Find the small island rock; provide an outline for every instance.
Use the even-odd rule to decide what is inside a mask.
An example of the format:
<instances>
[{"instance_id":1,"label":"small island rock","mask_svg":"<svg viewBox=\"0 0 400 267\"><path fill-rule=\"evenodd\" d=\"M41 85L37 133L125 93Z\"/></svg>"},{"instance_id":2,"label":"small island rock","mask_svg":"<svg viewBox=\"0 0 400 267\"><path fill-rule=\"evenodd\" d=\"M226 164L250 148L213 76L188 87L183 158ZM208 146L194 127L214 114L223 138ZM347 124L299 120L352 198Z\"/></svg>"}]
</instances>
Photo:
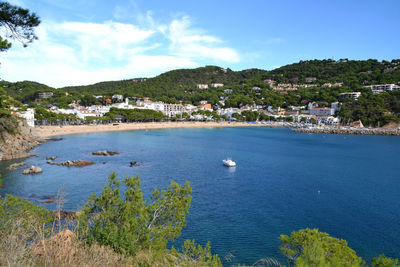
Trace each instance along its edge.
<instances>
[{"instance_id":1,"label":"small island rock","mask_svg":"<svg viewBox=\"0 0 400 267\"><path fill-rule=\"evenodd\" d=\"M25 169L22 173L23 174L34 174L41 173L44 171L39 167L35 166L31 166L29 169Z\"/></svg>"},{"instance_id":2,"label":"small island rock","mask_svg":"<svg viewBox=\"0 0 400 267\"><path fill-rule=\"evenodd\" d=\"M64 162L59 163L49 160L46 162L51 165L64 166L70 167L72 166L81 167L91 165L95 163L93 161L83 160L76 160L74 161L68 160Z\"/></svg>"},{"instance_id":3,"label":"small island rock","mask_svg":"<svg viewBox=\"0 0 400 267\"><path fill-rule=\"evenodd\" d=\"M99 150L101 151L98 151L92 152L92 155L108 156L111 155L109 156L115 155L120 153L117 151Z\"/></svg>"}]
</instances>

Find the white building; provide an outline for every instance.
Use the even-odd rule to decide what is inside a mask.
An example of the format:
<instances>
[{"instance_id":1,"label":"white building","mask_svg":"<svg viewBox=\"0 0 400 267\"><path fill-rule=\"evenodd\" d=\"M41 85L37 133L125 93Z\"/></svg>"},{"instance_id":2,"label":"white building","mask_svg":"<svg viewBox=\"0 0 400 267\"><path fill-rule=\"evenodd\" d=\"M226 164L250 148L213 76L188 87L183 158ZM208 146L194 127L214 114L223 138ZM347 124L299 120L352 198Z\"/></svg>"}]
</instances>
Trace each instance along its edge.
<instances>
[{"instance_id":1,"label":"white building","mask_svg":"<svg viewBox=\"0 0 400 267\"><path fill-rule=\"evenodd\" d=\"M149 109L162 112L165 110L165 105L168 105L161 102L152 102L150 103L145 103L143 107L145 108L143 109Z\"/></svg>"},{"instance_id":2,"label":"white building","mask_svg":"<svg viewBox=\"0 0 400 267\"><path fill-rule=\"evenodd\" d=\"M208 89L208 84L197 84L197 88L200 89Z\"/></svg>"},{"instance_id":3,"label":"white building","mask_svg":"<svg viewBox=\"0 0 400 267\"><path fill-rule=\"evenodd\" d=\"M37 93L37 98L41 99L45 99L49 98L53 96L53 92L41 92Z\"/></svg>"},{"instance_id":4,"label":"white building","mask_svg":"<svg viewBox=\"0 0 400 267\"><path fill-rule=\"evenodd\" d=\"M340 103L338 102L334 102L332 103L331 104L331 108L335 110L333 111L336 112L340 110Z\"/></svg>"},{"instance_id":5,"label":"white building","mask_svg":"<svg viewBox=\"0 0 400 267\"><path fill-rule=\"evenodd\" d=\"M35 121L34 113L34 109L30 108L29 107L26 111L22 111L16 112L17 115L25 119L26 119L27 125L31 127L34 127L34 119Z\"/></svg>"},{"instance_id":6,"label":"white building","mask_svg":"<svg viewBox=\"0 0 400 267\"><path fill-rule=\"evenodd\" d=\"M112 96L112 99L116 101L123 101L123 95L117 94L116 94Z\"/></svg>"},{"instance_id":7,"label":"white building","mask_svg":"<svg viewBox=\"0 0 400 267\"><path fill-rule=\"evenodd\" d=\"M382 93L380 92L387 91L393 91L400 90L400 86L395 84L383 84L379 85L372 85L366 86L364 87L369 88L371 89L373 94Z\"/></svg>"},{"instance_id":8,"label":"white building","mask_svg":"<svg viewBox=\"0 0 400 267\"><path fill-rule=\"evenodd\" d=\"M357 100L361 95L361 92L345 92L347 93L342 93L339 95L346 95L353 99Z\"/></svg>"},{"instance_id":9,"label":"white building","mask_svg":"<svg viewBox=\"0 0 400 267\"><path fill-rule=\"evenodd\" d=\"M314 108L310 110L310 115L321 116L333 116L335 111L333 110L335 109L329 108Z\"/></svg>"},{"instance_id":10,"label":"white building","mask_svg":"<svg viewBox=\"0 0 400 267\"><path fill-rule=\"evenodd\" d=\"M190 104L188 104L184 106L185 110L185 112L189 113L190 114L193 112L197 111L199 109L195 106Z\"/></svg>"},{"instance_id":11,"label":"white building","mask_svg":"<svg viewBox=\"0 0 400 267\"><path fill-rule=\"evenodd\" d=\"M177 114L181 114L185 111L185 107L181 104L164 104L164 109L163 113L166 115L171 117L177 115Z\"/></svg>"},{"instance_id":12,"label":"white building","mask_svg":"<svg viewBox=\"0 0 400 267\"><path fill-rule=\"evenodd\" d=\"M320 124L321 123L328 125L330 125L339 124L340 122L339 118L338 118L331 116L321 116L317 118L317 122Z\"/></svg>"},{"instance_id":13,"label":"white building","mask_svg":"<svg viewBox=\"0 0 400 267\"><path fill-rule=\"evenodd\" d=\"M307 109L309 110L313 109L319 106L318 105L316 102L310 102L309 104L308 102Z\"/></svg>"},{"instance_id":14,"label":"white building","mask_svg":"<svg viewBox=\"0 0 400 267\"><path fill-rule=\"evenodd\" d=\"M213 83L212 82L211 87L216 88L222 87L225 85L222 83Z\"/></svg>"}]
</instances>

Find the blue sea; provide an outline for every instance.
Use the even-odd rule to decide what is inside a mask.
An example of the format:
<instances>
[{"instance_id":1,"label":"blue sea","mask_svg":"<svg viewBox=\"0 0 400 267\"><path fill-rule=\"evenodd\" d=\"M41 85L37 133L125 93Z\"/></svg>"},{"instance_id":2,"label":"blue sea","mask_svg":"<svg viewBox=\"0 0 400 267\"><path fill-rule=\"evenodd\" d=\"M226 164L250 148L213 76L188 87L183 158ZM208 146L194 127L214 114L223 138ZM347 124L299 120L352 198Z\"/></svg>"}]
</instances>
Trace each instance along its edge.
<instances>
[{"instance_id":1,"label":"blue sea","mask_svg":"<svg viewBox=\"0 0 400 267\"><path fill-rule=\"evenodd\" d=\"M211 241L212 251L219 254L225 265L236 264L252 264L262 258L275 258L285 263L279 250L279 235L305 228L316 228L333 236L347 240L349 245L367 262L382 253L400 259L400 138L385 136L361 136L294 133L287 129L249 128L191 129L178 129L101 133L67 136L60 141L50 141L36 148L31 152L40 155L25 160L27 164L41 167L45 172L37 175L21 175L22 169L7 172L3 169L9 164L17 161L0 163L4 187L0 189L1 196L10 193L23 197L38 204L44 199L55 196L61 187L67 194L64 209L73 210L81 208L91 193L100 193L110 172L116 171L121 178L139 174L144 195L148 198L154 188L167 188L171 179L182 184L189 180L194 192L186 227L174 245L179 246L184 239L194 239L201 244ZM57 156L56 162L82 159L95 161L94 165L83 167L54 166L46 164L45 156ZM120 151L119 155L105 157L93 156L90 152L107 149ZM237 164L236 168L223 167L221 160L230 156ZM139 162L139 166L129 167L131 161ZM43 204L50 209L54 209L56 204Z\"/></svg>"}]
</instances>

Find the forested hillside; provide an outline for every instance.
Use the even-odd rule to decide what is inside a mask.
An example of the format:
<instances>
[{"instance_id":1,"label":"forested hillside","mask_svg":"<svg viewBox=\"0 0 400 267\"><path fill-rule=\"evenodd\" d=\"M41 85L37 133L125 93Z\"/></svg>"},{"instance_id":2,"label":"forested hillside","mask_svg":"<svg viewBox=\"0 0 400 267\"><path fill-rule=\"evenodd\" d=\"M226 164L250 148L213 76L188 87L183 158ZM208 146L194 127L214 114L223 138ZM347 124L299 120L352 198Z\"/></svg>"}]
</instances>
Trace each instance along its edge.
<instances>
[{"instance_id":1,"label":"forested hillside","mask_svg":"<svg viewBox=\"0 0 400 267\"><path fill-rule=\"evenodd\" d=\"M358 61L354 60L342 59L337 61L331 60L316 60L302 61L275 69L271 71L253 69L234 71L214 66L209 66L193 69L180 69L167 72L153 78L135 78L119 81L102 82L86 86L75 86L56 89L39 83L26 81L22 82L12 83L1 81L0 85L14 99L33 106L40 105L47 107L51 105L56 105L62 108L67 108L68 104L75 102L84 105L101 104L101 98L96 100L95 96L101 96L110 97L114 94L121 94L125 97L148 97L152 100L168 103L182 103L198 105L201 100L206 100L213 105L217 105L221 107L238 107L255 104L259 105L286 108L290 106L303 106L310 102L317 102L320 107L329 106L331 102L339 101L343 103L340 115L347 121L363 119L367 125L383 125L391 121L398 121L400 117L399 91L387 92L373 95L370 88L364 86L378 84L400 84L400 59L389 61L378 61L374 59ZM344 97L340 94L354 91L363 93L358 101ZM39 100L37 96L38 92L53 92L53 97ZM207 84L209 88L199 89L197 84ZM210 85L214 83L224 84L216 89Z\"/></svg>"}]
</instances>

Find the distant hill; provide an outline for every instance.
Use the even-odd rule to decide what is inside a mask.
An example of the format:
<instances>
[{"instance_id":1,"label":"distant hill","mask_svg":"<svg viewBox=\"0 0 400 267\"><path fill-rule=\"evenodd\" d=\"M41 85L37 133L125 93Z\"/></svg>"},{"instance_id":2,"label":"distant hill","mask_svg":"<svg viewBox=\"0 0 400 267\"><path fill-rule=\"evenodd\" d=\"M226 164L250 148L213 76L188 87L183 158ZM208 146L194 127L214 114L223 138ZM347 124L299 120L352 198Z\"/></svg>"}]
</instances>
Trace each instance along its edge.
<instances>
[{"instance_id":1,"label":"distant hill","mask_svg":"<svg viewBox=\"0 0 400 267\"><path fill-rule=\"evenodd\" d=\"M72 86L56 89L39 83L27 81L14 83L2 81L0 85L5 88L8 94L23 102L34 101L35 93L45 91L53 91L57 97L66 92L72 93L100 95L120 93L126 96L145 96L154 98L167 97L183 100L188 94L201 94L205 91L197 90L196 84L224 83L225 87L245 86L249 87L256 86L265 86L264 79L270 79L280 83L306 83L306 78L313 77L317 79L312 83L322 84L328 82L342 82L351 88L359 88L364 85L374 84L395 83L400 82L400 59L380 62L374 59L357 61L353 60L342 59L338 61L330 60L317 60L301 61L297 63L291 64L269 71L257 69L251 69L239 71L234 71L216 66L209 66L192 69L180 69L167 72L152 78L135 78L126 80L102 82L85 86ZM216 91L211 88L206 92Z\"/></svg>"},{"instance_id":2,"label":"distant hill","mask_svg":"<svg viewBox=\"0 0 400 267\"><path fill-rule=\"evenodd\" d=\"M400 60L384 61L380 62L374 59L364 60L359 61L353 60L343 59L338 61L330 60L317 60L301 61L297 63L284 66L271 71L268 76L274 78L274 80L281 82L297 81L301 83L305 83L307 77L313 77L317 78L316 82L320 83L331 82L343 82L347 85L360 85L377 84L396 83L400 81Z\"/></svg>"},{"instance_id":3,"label":"distant hill","mask_svg":"<svg viewBox=\"0 0 400 267\"><path fill-rule=\"evenodd\" d=\"M243 80L259 75L265 74L267 71L256 69L245 70L236 72L229 69L225 69L215 66L208 66L194 69L180 69L167 72L153 78L146 79L142 78L119 81L102 82L86 86L76 86L60 88L61 90L68 91L74 91L89 92L94 94L111 93L118 93L125 94L128 96L138 96L159 97L163 96L174 97L177 99L182 99L187 90L196 90L196 84L202 84L221 83L229 85L237 84Z\"/></svg>"}]
</instances>

